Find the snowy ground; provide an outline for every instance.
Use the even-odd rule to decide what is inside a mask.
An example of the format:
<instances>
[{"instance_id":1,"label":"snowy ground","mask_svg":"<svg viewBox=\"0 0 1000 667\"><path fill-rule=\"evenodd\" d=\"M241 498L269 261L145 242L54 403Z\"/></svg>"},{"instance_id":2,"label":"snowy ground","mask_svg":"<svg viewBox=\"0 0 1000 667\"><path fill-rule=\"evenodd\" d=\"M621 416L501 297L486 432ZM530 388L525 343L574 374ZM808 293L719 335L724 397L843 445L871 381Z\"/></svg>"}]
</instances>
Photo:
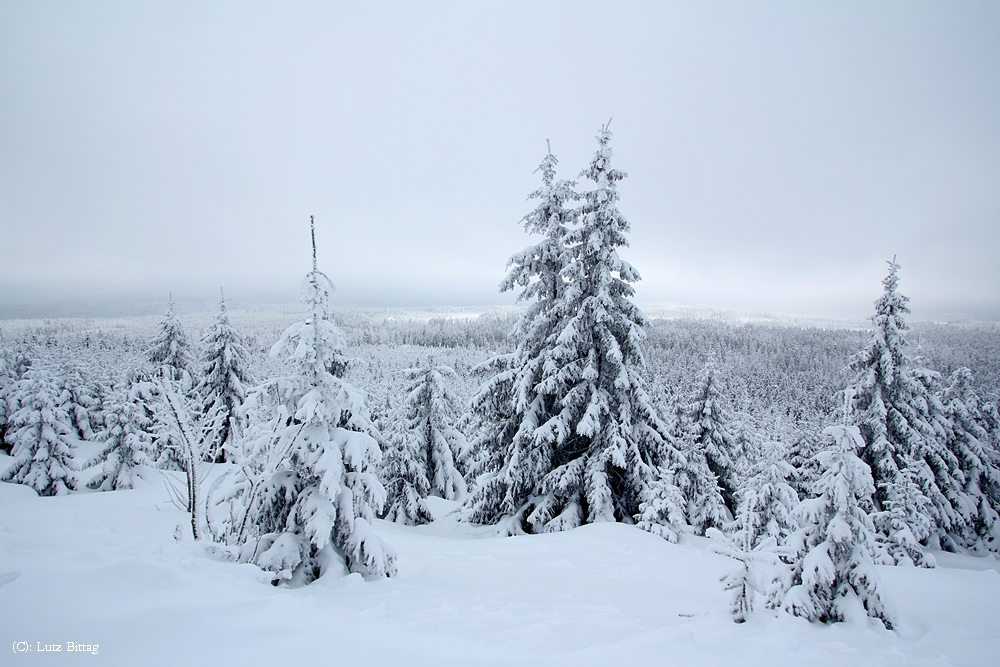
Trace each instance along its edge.
<instances>
[{"instance_id":1,"label":"snowy ground","mask_svg":"<svg viewBox=\"0 0 1000 667\"><path fill-rule=\"evenodd\" d=\"M863 619L828 627L780 614L757 613L746 625L732 623L718 577L732 567L730 561L709 551L698 537L675 545L629 526L602 524L554 535L495 538L448 518L415 529L379 522L376 529L399 553L399 576L367 583L358 575L323 578L307 587L292 590L271 587L255 566L222 562L191 540L186 515L172 507L163 484L154 480L140 490L40 498L25 487L0 482L0 651L11 652L0 665L75 664L84 660L66 652L68 642L98 645L88 664L141 665L215 664L436 665L851 665L1000 665L1000 564L994 560L938 553L938 569L880 568L886 589L895 600L903 622L896 633ZM38 652L46 643L63 645L61 654ZM187 529L180 543L173 538L178 525ZM27 642L33 651L18 655L19 642ZM0 469L10 461L0 453Z\"/></svg>"}]
</instances>

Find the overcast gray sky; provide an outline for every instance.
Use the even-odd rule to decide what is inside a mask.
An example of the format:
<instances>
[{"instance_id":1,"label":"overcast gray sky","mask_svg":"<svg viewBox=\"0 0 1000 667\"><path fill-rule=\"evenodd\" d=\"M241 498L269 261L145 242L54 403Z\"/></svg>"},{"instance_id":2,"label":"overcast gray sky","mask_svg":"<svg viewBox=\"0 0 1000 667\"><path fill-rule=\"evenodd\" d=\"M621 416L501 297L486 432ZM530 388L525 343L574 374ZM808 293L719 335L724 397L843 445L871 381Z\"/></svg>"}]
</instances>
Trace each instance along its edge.
<instances>
[{"instance_id":1,"label":"overcast gray sky","mask_svg":"<svg viewBox=\"0 0 1000 667\"><path fill-rule=\"evenodd\" d=\"M900 258L902 293L910 295L916 316L1000 318L1000 2L672 3L398 3L44 2L0 0L0 304L127 296L213 298L220 285L239 299L292 297L309 265L308 215L316 215L321 266L338 284L337 302L346 305L473 305L512 302L496 291L508 257L533 241L519 225L539 176L533 173L550 139L565 178L575 178L595 150L594 134L611 116L616 166L630 173L621 186L621 209L632 223L632 247L621 252L642 273L638 301L814 313L867 315L890 257Z\"/></svg>"}]
</instances>

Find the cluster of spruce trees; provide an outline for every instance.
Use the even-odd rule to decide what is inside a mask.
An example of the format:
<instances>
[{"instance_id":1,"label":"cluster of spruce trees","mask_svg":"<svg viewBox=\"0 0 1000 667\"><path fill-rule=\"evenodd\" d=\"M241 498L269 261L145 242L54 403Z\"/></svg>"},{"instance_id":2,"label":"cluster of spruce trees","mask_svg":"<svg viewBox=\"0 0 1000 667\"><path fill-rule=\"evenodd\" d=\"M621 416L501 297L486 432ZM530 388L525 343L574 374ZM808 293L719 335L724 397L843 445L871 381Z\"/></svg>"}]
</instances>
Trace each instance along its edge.
<instances>
[{"instance_id":1,"label":"cluster of spruce trees","mask_svg":"<svg viewBox=\"0 0 1000 667\"><path fill-rule=\"evenodd\" d=\"M247 370L247 354L223 307L202 341L198 360L171 308L140 365L118 378L90 378L58 355L34 356L24 346L5 349L0 361L0 427L14 459L4 479L30 485L45 496L73 489L74 449L81 440L102 442L100 452L84 464L97 471L88 485L105 490L129 488L138 470L178 467L187 472L187 507L195 536L206 534L235 559L272 571L275 583L308 583L333 566L377 577L395 573L395 553L371 529L376 516L412 525L432 521L431 495L457 502L462 521L495 526L502 535L551 532L599 521L626 522L675 542L683 533L707 534L741 566L726 579L737 621L759 604L823 621L840 620L855 602L891 627L892 607L879 592L875 563L934 565L926 548L1000 550L1000 422L996 406L977 394L969 369L960 368L947 381L925 367L906 341L907 299L897 292L899 265L893 261L876 307L871 337L850 363L853 377L818 432L793 444L764 441L737 425L726 409L724 375L709 358L694 391L682 397L661 386L647 393L644 351L648 319L631 301L639 274L618 255L630 226L618 208L617 183L627 175L613 167L608 126L598 134L598 149L582 175L591 186L556 178L557 159L549 151L539 167L543 185L529 196L539 203L524 219L525 229L543 239L512 257L501 290L519 289L526 308L511 334L511 350L480 365L486 381L466 405L453 393L454 371L428 357L402 373L403 398L373 419L366 394L347 382L346 336L331 320L331 282L317 267L314 233L312 270L301 284L309 318L288 328L269 353L287 358L290 373L255 384ZM226 463L204 489L198 464Z\"/></svg>"},{"instance_id":2,"label":"cluster of spruce trees","mask_svg":"<svg viewBox=\"0 0 1000 667\"><path fill-rule=\"evenodd\" d=\"M15 459L3 479L32 486L40 495L59 495L75 489L76 479L94 471L86 485L97 490L130 489L142 467L176 469L184 465L178 435L180 427L168 400L171 388L182 400L183 414L197 415L204 429L199 456L206 461L225 461L224 445L232 440L230 423L246 396L245 387L252 383L246 367L247 354L237 333L230 323L223 299L220 312L195 349L174 314L172 302L160 323L160 333L149 342L140 364L124 363L118 368L97 369L84 361L78 350L30 343L27 339L0 349L0 427L5 447ZM76 454L82 441L102 444L95 455L80 462Z\"/></svg>"}]
</instances>

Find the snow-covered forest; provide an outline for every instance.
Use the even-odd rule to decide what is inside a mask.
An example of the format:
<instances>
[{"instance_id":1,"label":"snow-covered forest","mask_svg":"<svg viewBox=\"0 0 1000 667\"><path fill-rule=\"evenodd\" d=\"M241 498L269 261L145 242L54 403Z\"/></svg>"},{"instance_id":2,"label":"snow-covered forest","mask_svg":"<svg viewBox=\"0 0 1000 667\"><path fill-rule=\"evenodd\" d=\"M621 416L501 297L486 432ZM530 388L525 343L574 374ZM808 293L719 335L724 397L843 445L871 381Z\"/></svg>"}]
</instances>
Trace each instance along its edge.
<instances>
[{"instance_id":1,"label":"snow-covered forest","mask_svg":"<svg viewBox=\"0 0 1000 667\"><path fill-rule=\"evenodd\" d=\"M222 295L215 314L177 314L171 302L160 319L0 322L0 429L3 441L0 591L7 612L29 608L17 629L39 634L38 618L49 605L86 614L87 598L115 595L126 614L163 568L199 601L211 596L292 611L276 626L243 610L228 618L195 613L210 638L175 637L178 643L231 645L235 620L278 633L299 622L313 628L311 605L322 605L319 617L349 615L349 623L426 642L346 650L352 660L380 650L378 663L412 652L426 662L486 643L522 643L513 653L595 663L625 637L627 654L643 660L645 641L661 647L688 632L682 653L712 664L726 662L743 642L755 660L766 661L777 645L817 664L847 664L851 650L872 654L873 664L909 664L930 647L948 664L978 664L998 648L996 633L975 635L998 620L996 556L1000 550L1000 328L993 324L911 324L900 263L890 259L868 329L650 318L634 304L639 272L621 258L631 226L618 207L617 185L627 174L612 166L611 134L606 125L578 182L559 178L557 157L545 154L523 224L535 243L512 256L500 290L519 292L521 306L447 313L334 308L315 229L300 311L231 311ZM182 627L177 598L151 596L156 620ZM85 595L56 587L74 571L61 552L78 556ZM582 637L598 630L611 637L599 646ZM268 599L269 590L318 592ZM69 611L56 611L57 626L68 629ZM87 632L106 632L98 615ZM752 640L735 626L757 628Z\"/></svg>"}]
</instances>

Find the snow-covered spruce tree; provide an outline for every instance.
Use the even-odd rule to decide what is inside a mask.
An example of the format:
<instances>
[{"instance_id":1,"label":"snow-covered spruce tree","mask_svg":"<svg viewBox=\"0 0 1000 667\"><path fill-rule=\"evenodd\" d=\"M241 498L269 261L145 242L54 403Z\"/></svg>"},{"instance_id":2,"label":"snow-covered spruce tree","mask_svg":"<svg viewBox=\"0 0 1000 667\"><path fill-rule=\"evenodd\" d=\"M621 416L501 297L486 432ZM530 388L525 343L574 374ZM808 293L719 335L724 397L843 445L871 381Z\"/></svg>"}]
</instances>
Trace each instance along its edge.
<instances>
[{"instance_id":1,"label":"snow-covered spruce tree","mask_svg":"<svg viewBox=\"0 0 1000 667\"><path fill-rule=\"evenodd\" d=\"M869 467L854 453L865 445L857 427L840 425L826 428L824 434L834 441L829 448L817 454L822 473L813 490L815 497L802 501L794 511L803 528L788 539L787 543L795 552L789 578L785 581L791 585L781 600L782 608L795 615L823 622L843 622L851 606L859 602L869 616L880 619L889 630L896 624L894 607L881 591L873 557L878 548L874 526L868 514L875 489Z\"/></svg>"},{"instance_id":2,"label":"snow-covered spruce tree","mask_svg":"<svg viewBox=\"0 0 1000 667\"><path fill-rule=\"evenodd\" d=\"M342 558L349 571L376 576L389 576L395 573L395 553L373 532L372 521L385 502L385 490L376 473L381 457L377 433L370 421L365 395L331 372L344 367L344 335L330 318L329 297L334 285L317 267L313 231L313 268L302 283L302 299L310 311L309 320L291 325L271 350L272 355L287 353L298 368L298 374L267 381L250 392L242 410L248 422L236 473L213 490L213 506L224 505L228 511L210 527L217 537L241 547L240 559L274 572L275 583L292 580L306 584L322 574L330 563Z\"/></svg>"},{"instance_id":3,"label":"snow-covered spruce tree","mask_svg":"<svg viewBox=\"0 0 1000 667\"><path fill-rule=\"evenodd\" d=\"M96 435L95 439L103 445L100 451L86 463L85 467L100 467L98 474L86 485L90 488L104 491L133 488L137 476L145 466L153 467L154 448L151 435L153 423L143 405L139 386L131 383L126 377L114 384L105 405L103 428Z\"/></svg>"},{"instance_id":4,"label":"snow-covered spruce tree","mask_svg":"<svg viewBox=\"0 0 1000 667\"><path fill-rule=\"evenodd\" d=\"M983 418L982 425L988 434L992 452L1000 453L1000 391L994 390L991 395L980 404L980 412Z\"/></svg>"},{"instance_id":5,"label":"snow-covered spruce tree","mask_svg":"<svg viewBox=\"0 0 1000 667\"><path fill-rule=\"evenodd\" d=\"M482 411L484 404L498 413L494 441L502 456L499 470L480 479L480 486L470 499L470 520L481 523L504 523L507 532L567 530L586 522L626 520L673 540L683 519L683 501L672 477L675 466L684 459L670 441L666 428L652 406L639 373L644 363L641 347L648 319L630 300L638 273L619 257L616 249L627 244L628 222L618 209L616 185L626 174L611 167L610 133L605 125L598 136L599 148L584 175L595 184L578 209L579 226L563 235L569 261L561 271L560 291L546 309L544 345L526 366L535 372L502 370L482 390L473 405ZM537 331L540 325L521 329Z\"/></svg>"},{"instance_id":6,"label":"snow-covered spruce tree","mask_svg":"<svg viewBox=\"0 0 1000 667\"><path fill-rule=\"evenodd\" d=\"M100 425L103 420L101 389L96 382L89 378L79 363L65 363L59 375L60 388L65 390L66 404L67 411L72 421L76 435L83 440L89 441L95 438L95 429L100 429Z\"/></svg>"},{"instance_id":7,"label":"snow-covered spruce tree","mask_svg":"<svg viewBox=\"0 0 1000 667\"><path fill-rule=\"evenodd\" d=\"M939 543L950 549L962 544L976 520L978 503L966 490L966 477L957 454L948 446L952 438L953 427L943 403L945 388L939 373L925 367L919 344L914 359L913 375L924 387L927 397L926 406L934 436L924 439L914 456L919 462L918 470L924 471L922 489L934 507L937 525L930 535L929 543Z\"/></svg>"},{"instance_id":8,"label":"snow-covered spruce tree","mask_svg":"<svg viewBox=\"0 0 1000 667\"><path fill-rule=\"evenodd\" d=\"M735 516L737 504L736 493L740 485L738 469L742 454L735 438L730 432L730 418L724 409L717 367L712 359L706 363L699 383L686 408L688 431L686 438L694 448L702 452L709 468L717 481L721 496L731 515Z\"/></svg>"},{"instance_id":9,"label":"snow-covered spruce tree","mask_svg":"<svg viewBox=\"0 0 1000 667\"><path fill-rule=\"evenodd\" d=\"M735 523L737 543L746 550L752 550L769 538L776 544L782 543L800 527L792 514L799 503L798 494L788 481L795 476L795 471L787 461L785 446L778 442L770 442L763 446L762 456L751 469L749 477L737 493L738 505Z\"/></svg>"},{"instance_id":10,"label":"snow-covered spruce tree","mask_svg":"<svg viewBox=\"0 0 1000 667\"><path fill-rule=\"evenodd\" d=\"M77 468L72 458L78 442L72 419L66 408L70 397L59 381L44 369L34 367L24 373L24 377L15 383L11 397L11 416L6 435L14 462L1 479L32 487L41 496L63 495L76 488L76 482L72 472Z\"/></svg>"},{"instance_id":11,"label":"snow-covered spruce tree","mask_svg":"<svg viewBox=\"0 0 1000 667\"><path fill-rule=\"evenodd\" d=\"M566 243L566 237L577 218L577 211L566 206L571 202L579 200L581 196L575 191L576 181L555 180L555 169L559 162L549 150L537 169L542 175L542 186L527 197L540 200L538 206L523 218L522 222L527 233L544 235L542 241L512 256L508 262L509 272L499 287L502 292L523 288L518 300L528 302L527 311L515 327L515 333L520 341L524 341L527 352L539 352L552 328L551 310L563 295L566 285L562 272L571 260Z\"/></svg>"},{"instance_id":12,"label":"snow-covered spruce tree","mask_svg":"<svg viewBox=\"0 0 1000 667\"><path fill-rule=\"evenodd\" d=\"M17 382L23 378L32 365L32 359L35 355L27 341L23 339L0 348L0 408L4 411L0 415L0 450L10 454L12 447L11 441L8 437L8 431L12 424L12 415L15 408L14 392Z\"/></svg>"},{"instance_id":13,"label":"snow-covered spruce tree","mask_svg":"<svg viewBox=\"0 0 1000 667\"><path fill-rule=\"evenodd\" d=\"M9 447L7 444L5 436L10 415L9 412L10 403L9 398L11 394L15 380L13 376L12 367L8 360L11 353L6 346L0 346L0 451L9 452Z\"/></svg>"},{"instance_id":14,"label":"snow-covered spruce tree","mask_svg":"<svg viewBox=\"0 0 1000 667\"><path fill-rule=\"evenodd\" d=\"M897 292L899 266L894 260L889 263L889 273L883 281L884 293L876 303L876 313L872 318L874 327L871 339L850 363L856 379L845 391L852 401L851 410L864 442L862 458L871 470L875 486L873 519L888 552L895 561L910 559L919 562L923 558L918 545L932 537L937 539L961 528L965 521L960 513L963 493L955 476L957 462L944 445L931 409L931 397L907 351L905 314L909 313L908 298Z\"/></svg>"},{"instance_id":15,"label":"snow-covered spruce tree","mask_svg":"<svg viewBox=\"0 0 1000 667\"><path fill-rule=\"evenodd\" d=\"M136 413L131 421L134 428L143 433L141 437L151 443L149 454L152 466L160 470L185 470L184 446L179 437L175 422L160 386L165 368L168 376L174 376L172 367L152 368L146 360L141 360L137 365L127 368L122 375L130 401L134 404ZM185 402L189 404L193 402L195 397L182 392Z\"/></svg>"},{"instance_id":16,"label":"snow-covered spruce tree","mask_svg":"<svg viewBox=\"0 0 1000 667\"><path fill-rule=\"evenodd\" d=\"M446 384L445 378L455 378L456 374L450 367L434 364L433 358L428 355L418 366L401 371L407 382L405 401L386 451L383 475L386 484L387 504L386 518L400 523L417 524L426 522L431 518L422 501L429 495L436 495L449 500L463 500L466 494L466 482L456 466L456 462L466 445L464 435L454 426L461 413L458 399Z\"/></svg>"},{"instance_id":17,"label":"snow-covered spruce tree","mask_svg":"<svg viewBox=\"0 0 1000 667\"><path fill-rule=\"evenodd\" d=\"M178 390L184 403L196 402L195 383L195 355L194 350L181 323L174 314L174 304L171 296L168 308L159 324L161 330L147 345L148 367L135 379L139 386L138 395L147 411L153 418L155 465L162 469L184 470L187 465L185 458L186 446L162 388L163 381L178 381Z\"/></svg>"},{"instance_id":18,"label":"snow-covered spruce tree","mask_svg":"<svg viewBox=\"0 0 1000 667\"><path fill-rule=\"evenodd\" d=\"M522 219L526 232L544 235L540 242L512 256L508 263L510 271L500 285L501 292L522 288L517 300L529 303L510 335L517 345L512 353L496 357L474 370L494 373L471 401L471 419L479 424L479 434L469 446L467 468L478 485L469 503L473 522L495 523L506 517L515 519L507 524L511 532L521 532L523 515L528 497L552 468L552 442L538 436L535 430L558 410L558 397L541 393L538 388L554 345L553 337L562 315L556 309L564 295L566 284L563 272L571 260L565 239L578 213L566 205L578 199L573 182L555 179L557 160L550 148L537 170L542 173L542 186L527 198L540 200L539 205Z\"/></svg>"},{"instance_id":19,"label":"snow-covered spruce tree","mask_svg":"<svg viewBox=\"0 0 1000 667\"><path fill-rule=\"evenodd\" d=\"M382 471L387 495L385 518L400 524L417 525L431 522L433 518L424 500L430 493L430 484L427 473L427 453L407 431L404 425L406 421L402 409L391 416L395 421L387 431Z\"/></svg>"},{"instance_id":20,"label":"snow-covered spruce tree","mask_svg":"<svg viewBox=\"0 0 1000 667\"><path fill-rule=\"evenodd\" d=\"M807 433L797 434L791 442L786 458L794 472L789 481L800 498L809 496L814 485L820 474L815 456L823 447L823 439L818 433Z\"/></svg>"},{"instance_id":21,"label":"snow-covered spruce tree","mask_svg":"<svg viewBox=\"0 0 1000 667\"><path fill-rule=\"evenodd\" d=\"M683 436L679 444L686 464L675 472L674 479L683 499L684 514L686 521L697 535L704 535L708 527L724 527L730 522L731 516L728 512L716 475L710 469L704 449L697 446L687 437Z\"/></svg>"},{"instance_id":22,"label":"snow-covered spruce tree","mask_svg":"<svg viewBox=\"0 0 1000 667\"><path fill-rule=\"evenodd\" d=\"M209 444L206 455L210 461L226 462L225 445L230 442L231 434L230 421L246 398L246 387L252 383L248 369L248 355L240 336L230 323L224 297L220 302L220 311L211 327L207 330L201 341L201 380L196 392L200 394L204 414L217 408L221 421L221 429L215 442Z\"/></svg>"},{"instance_id":23,"label":"snow-covered spruce tree","mask_svg":"<svg viewBox=\"0 0 1000 667\"><path fill-rule=\"evenodd\" d=\"M155 370L154 375L158 375L161 368L166 367L171 371L174 379L181 380L186 391L190 389L193 377L192 373L195 356L190 342L182 325L174 313L174 304L171 297L168 308L159 324L161 330L148 344L147 357Z\"/></svg>"},{"instance_id":24,"label":"snow-covered spruce tree","mask_svg":"<svg viewBox=\"0 0 1000 667\"><path fill-rule=\"evenodd\" d=\"M948 435L948 446L959 462L965 481L966 497L976 505L971 510L972 518L964 535L964 545L977 549L1000 550L1000 456L991 440L989 412L993 407L981 400L974 387L971 371L963 367L953 373L949 387L945 390L942 399L944 412L950 427Z\"/></svg>"}]
</instances>

